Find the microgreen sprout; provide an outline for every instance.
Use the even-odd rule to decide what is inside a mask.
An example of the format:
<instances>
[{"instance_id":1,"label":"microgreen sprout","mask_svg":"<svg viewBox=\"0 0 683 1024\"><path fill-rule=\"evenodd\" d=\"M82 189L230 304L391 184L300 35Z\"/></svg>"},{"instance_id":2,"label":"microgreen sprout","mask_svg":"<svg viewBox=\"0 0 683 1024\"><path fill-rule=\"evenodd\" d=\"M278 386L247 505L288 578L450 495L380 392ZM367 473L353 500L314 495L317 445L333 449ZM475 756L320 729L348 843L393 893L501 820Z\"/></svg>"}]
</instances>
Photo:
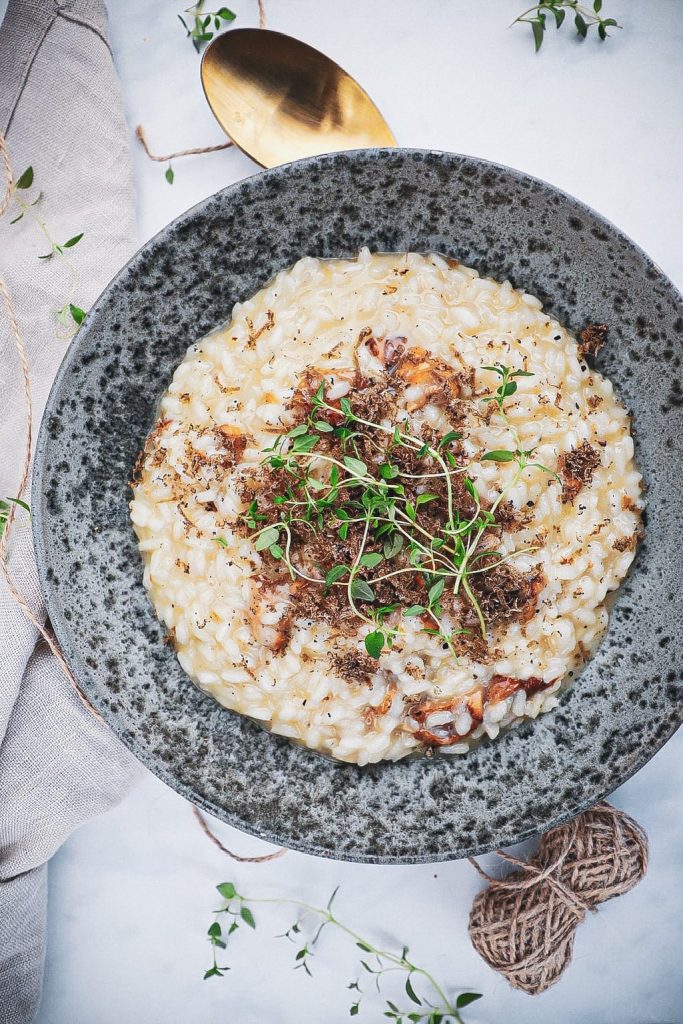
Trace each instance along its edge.
<instances>
[{"instance_id":1,"label":"microgreen sprout","mask_svg":"<svg viewBox=\"0 0 683 1024\"><path fill-rule=\"evenodd\" d=\"M358 974L347 986L352 1001L349 1010L349 1017L358 1016L369 1002L369 1011L373 1013L372 998L380 995L386 1007L382 1016L399 1024L464 1024L461 1010L482 997L480 993L462 991L457 996L447 994L447 989L427 970L414 962L405 944L399 952L383 949L342 922L336 915L334 904L338 888L332 894L325 907L317 907L299 900L270 898L253 898L242 895L233 882L225 882L216 887L224 902L207 932L213 955L213 962L204 975L205 979L224 975L230 967L218 963L218 950L226 951L234 942L234 937L244 925L256 930L257 921L251 908L255 905L272 905L295 908L297 916L291 926L279 936L295 945L293 968L314 977L313 960L319 953L320 937L326 929L336 930L352 942L359 953ZM386 998L386 989L393 981L392 999ZM219 922L224 915L229 924Z\"/></svg>"},{"instance_id":2,"label":"microgreen sprout","mask_svg":"<svg viewBox=\"0 0 683 1024\"><path fill-rule=\"evenodd\" d=\"M500 412L503 413L503 404L505 399L516 393L518 386L515 378L526 377L530 377L534 374L523 370L513 370L509 367L499 364L492 366L484 366L483 369L489 370L497 374L501 377L501 383L494 395L486 397L482 401L487 402L492 401L496 403Z\"/></svg>"},{"instance_id":3,"label":"microgreen sprout","mask_svg":"<svg viewBox=\"0 0 683 1024\"><path fill-rule=\"evenodd\" d=\"M499 463L510 462L516 462L521 474L525 469L534 468L540 469L555 478L562 486L562 481L559 475L555 472L542 464L535 462L530 462L529 458L536 449L532 448L525 451L518 448L514 450L496 450L490 451L481 456L481 461L494 461Z\"/></svg>"}]
</instances>

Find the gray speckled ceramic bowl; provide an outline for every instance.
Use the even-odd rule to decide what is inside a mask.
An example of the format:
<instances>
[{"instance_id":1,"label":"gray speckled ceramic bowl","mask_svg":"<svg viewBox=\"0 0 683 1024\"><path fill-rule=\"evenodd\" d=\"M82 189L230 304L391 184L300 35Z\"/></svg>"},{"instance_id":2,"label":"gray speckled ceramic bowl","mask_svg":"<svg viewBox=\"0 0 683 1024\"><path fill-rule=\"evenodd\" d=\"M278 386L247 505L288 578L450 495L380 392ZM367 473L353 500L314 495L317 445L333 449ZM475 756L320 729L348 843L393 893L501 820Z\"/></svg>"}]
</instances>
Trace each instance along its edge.
<instances>
[{"instance_id":1,"label":"gray speckled ceramic bowl","mask_svg":"<svg viewBox=\"0 0 683 1024\"><path fill-rule=\"evenodd\" d=\"M72 670L94 705L142 762L187 797L231 824L269 840L320 855L370 862L413 862L454 858L516 841L567 819L611 791L645 763L676 729L682 718L683 656L673 634L681 617L680 523L683 414L680 378L682 297L640 249L593 211L552 187L518 172L468 157L432 152L392 150L355 152L308 160L259 174L210 197L167 227L132 259L89 312L58 373L39 435L33 490L35 544L50 617ZM156 403L189 344L229 317L234 302L247 298L279 270L303 256L351 256L363 245L383 251L437 250L540 296L548 310L574 331L593 319L610 323L610 341L597 360L635 416L637 459L648 486L647 536L628 581L618 593L607 638L557 710L459 758L403 761L361 769L322 759L221 708L194 687L167 646L143 588L141 564L128 514L131 467L155 416Z\"/></svg>"}]
</instances>

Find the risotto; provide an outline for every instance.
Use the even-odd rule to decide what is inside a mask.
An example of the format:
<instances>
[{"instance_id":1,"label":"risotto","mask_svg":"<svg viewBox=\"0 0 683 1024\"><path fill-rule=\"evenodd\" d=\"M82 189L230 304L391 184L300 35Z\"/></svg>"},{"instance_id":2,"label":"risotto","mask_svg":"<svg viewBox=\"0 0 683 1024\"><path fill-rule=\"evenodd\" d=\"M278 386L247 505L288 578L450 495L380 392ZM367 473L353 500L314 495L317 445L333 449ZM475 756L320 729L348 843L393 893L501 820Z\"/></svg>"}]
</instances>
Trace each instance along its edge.
<instances>
[{"instance_id":1,"label":"risotto","mask_svg":"<svg viewBox=\"0 0 683 1024\"><path fill-rule=\"evenodd\" d=\"M482 739L558 705L558 696L596 646L607 625L606 597L626 575L640 537L641 478L634 464L628 416L609 383L585 361L604 341L607 325L589 325L577 340L543 310L538 299L436 254L373 254L364 249L355 260L302 259L250 299L235 306L230 324L190 347L161 402L159 418L135 467L131 515L144 562L144 584L186 674L222 705L257 720L272 731L339 760L363 764L415 754L463 754Z\"/></svg>"}]
</instances>

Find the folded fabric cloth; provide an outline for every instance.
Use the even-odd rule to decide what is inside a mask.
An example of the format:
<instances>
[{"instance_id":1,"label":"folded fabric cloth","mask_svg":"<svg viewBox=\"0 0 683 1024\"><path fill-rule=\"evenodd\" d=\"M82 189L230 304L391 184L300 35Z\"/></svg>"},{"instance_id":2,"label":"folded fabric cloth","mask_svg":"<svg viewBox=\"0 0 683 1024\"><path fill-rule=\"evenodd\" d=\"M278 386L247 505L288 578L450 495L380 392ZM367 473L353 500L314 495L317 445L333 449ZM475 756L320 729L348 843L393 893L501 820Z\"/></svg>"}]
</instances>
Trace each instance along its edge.
<instances>
[{"instance_id":1,"label":"folded fabric cloth","mask_svg":"<svg viewBox=\"0 0 683 1024\"><path fill-rule=\"evenodd\" d=\"M30 200L42 189L43 197L32 210L60 243L84 231L84 238L69 251L77 276L72 302L86 309L135 248L134 197L128 141L119 88L106 35L106 11L101 0L11 0L0 30L0 126L16 178L31 164L36 178ZM75 827L119 801L142 770L105 725L88 711L59 665L0 580L0 1024L23 1024L34 1019L39 1004L44 961L47 861ZM28 357L33 405L34 434L55 372L69 343L58 336L56 312L70 298L71 276L62 259L38 260L50 247L39 225L27 215L13 225L9 223L19 212L13 200L0 222L0 274L11 298ZM0 302L0 407L2 414L0 473L0 497L17 495L27 429L26 406L17 351L6 311ZM18 513L10 537L8 564L13 580L40 621L45 617L32 548L28 515Z\"/></svg>"}]
</instances>

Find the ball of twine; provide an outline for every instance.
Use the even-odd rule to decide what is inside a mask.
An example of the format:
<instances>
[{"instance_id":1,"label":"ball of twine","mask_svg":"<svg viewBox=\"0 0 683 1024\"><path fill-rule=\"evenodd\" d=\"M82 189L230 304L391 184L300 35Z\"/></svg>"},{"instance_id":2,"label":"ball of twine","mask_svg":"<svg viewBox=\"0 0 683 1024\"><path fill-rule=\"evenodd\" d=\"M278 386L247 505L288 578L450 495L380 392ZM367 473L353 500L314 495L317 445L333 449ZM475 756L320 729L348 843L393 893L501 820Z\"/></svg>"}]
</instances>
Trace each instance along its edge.
<instances>
[{"instance_id":1,"label":"ball of twine","mask_svg":"<svg viewBox=\"0 0 683 1024\"><path fill-rule=\"evenodd\" d=\"M472 860L474 866L490 885L475 897L470 915L469 930L474 947L489 965L504 976L513 987L531 994L543 992L557 981L571 960L576 928L588 911L596 911L600 904L631 889L641 880L647 870L648 846L646 834L632 818L606 803L601 803L568 823L552 830L541 838L537 853L528 863L499 851L498 856L518 869L501 879L491 876Z\"/></svg>"}]
</instances>

